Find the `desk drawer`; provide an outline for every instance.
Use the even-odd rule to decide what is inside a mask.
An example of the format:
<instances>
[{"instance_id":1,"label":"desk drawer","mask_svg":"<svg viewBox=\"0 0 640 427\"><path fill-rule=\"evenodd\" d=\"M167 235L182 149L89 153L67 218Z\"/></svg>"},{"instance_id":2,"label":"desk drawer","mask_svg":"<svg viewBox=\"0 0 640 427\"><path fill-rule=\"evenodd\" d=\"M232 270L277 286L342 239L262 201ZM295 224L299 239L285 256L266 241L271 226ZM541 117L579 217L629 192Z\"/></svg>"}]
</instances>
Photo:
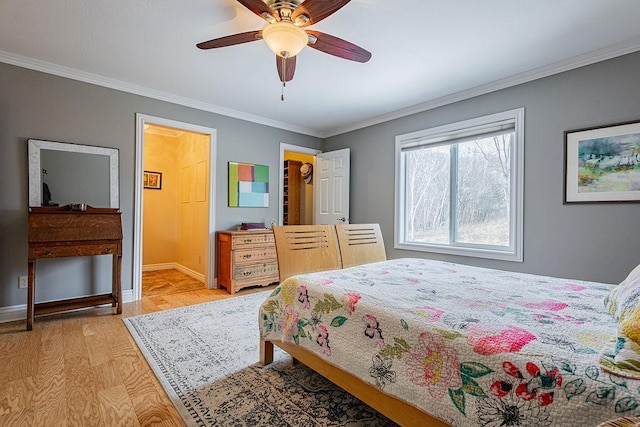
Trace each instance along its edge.
<instances>
[{"instance_id":1,"label":"desk drawer","mask_svg":"<svg viewBox=\"0 0 640 427\"><path fill-rule=\"evenodd\" d=\"M110 255L118 253L118 244L91 244L89 245L63 246L35 247L29 248L29 258L32 259L50 258L67 257L83 256L98 255Z\"/></svg>"}]
</instances>

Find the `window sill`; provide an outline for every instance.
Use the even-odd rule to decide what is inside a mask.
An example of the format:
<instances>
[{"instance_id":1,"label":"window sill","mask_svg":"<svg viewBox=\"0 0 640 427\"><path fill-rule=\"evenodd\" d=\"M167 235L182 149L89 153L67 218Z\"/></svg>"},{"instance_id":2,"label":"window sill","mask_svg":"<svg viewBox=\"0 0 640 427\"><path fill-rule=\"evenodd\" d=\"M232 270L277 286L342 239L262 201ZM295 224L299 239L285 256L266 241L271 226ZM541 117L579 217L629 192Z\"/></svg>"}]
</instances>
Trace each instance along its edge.
<instances>
[{"instance_id":1,"label":"window sill","mask_svg":"<svg viewBox=\"0 0 640 427\"><path fill-rule=\"evenodd\" d=\"M523 262L522 249L513 251L482 248L459 247L449 246L442 246L429 244L409 243L395 243L394 248L399 249L424 252L428 252L471 257L506 261L517 262Z\"/></svg>"}]
</instances>

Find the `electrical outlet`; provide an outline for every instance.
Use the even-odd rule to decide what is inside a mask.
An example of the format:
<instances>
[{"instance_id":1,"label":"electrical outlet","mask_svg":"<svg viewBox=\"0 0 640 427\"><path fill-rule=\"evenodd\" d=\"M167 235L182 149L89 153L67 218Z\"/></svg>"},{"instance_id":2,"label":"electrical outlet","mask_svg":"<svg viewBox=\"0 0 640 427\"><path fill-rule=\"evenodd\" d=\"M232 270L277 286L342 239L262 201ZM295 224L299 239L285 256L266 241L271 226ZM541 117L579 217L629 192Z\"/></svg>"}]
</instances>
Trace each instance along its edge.
<instances>
[{"instance_id":1,"label":"electrical outlet","mask_svg":"<svg viewBox=\"0 0 640 427\"><path fill-rule=\"evenodd\" d=\"M18 287L21 289L27 288L28 286L28 277L26 276L19 276L19 280Z\"/></svg>"}]
</instances>

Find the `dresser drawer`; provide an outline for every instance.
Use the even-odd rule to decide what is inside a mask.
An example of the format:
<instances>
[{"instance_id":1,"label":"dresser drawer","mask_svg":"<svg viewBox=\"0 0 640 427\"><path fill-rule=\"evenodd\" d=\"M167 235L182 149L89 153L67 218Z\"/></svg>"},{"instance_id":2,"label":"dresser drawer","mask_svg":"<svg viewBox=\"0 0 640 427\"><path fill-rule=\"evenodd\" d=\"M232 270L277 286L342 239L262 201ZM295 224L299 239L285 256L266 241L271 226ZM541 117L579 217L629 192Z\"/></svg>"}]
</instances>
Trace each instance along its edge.
<instances>
[{"instance_id":1,"label":"dresser drawer","mask_svg":"<svg viewBox=\"0 0 640 427\"><path fill-rule=\"evenodd\" d=\"M243 281L266 276L271 276L278 277L278 270L277 261L268 261L270 262L251 264L236 265L234 269L234 279L237 281Z\"/></svg>"},{"instance_id":2,"label":"dresser drawer","mask_svg":"<svg viewBox=\"0 0 640 427\"><path fill-rule=\"evenodd\" d=\"M262 248L248 249L240 249L233 252L233 259L235 264L247 263L251 263L255 261L268 260L276 260L277 256L275 247L260 247Z\"/></svg>"},{"instance_id":3,"label":"dresser drawer","mask_svg":"<svg viewBox=\"0 0 640 427\"><path fill-rule=\"evenodd\" d=\"M65 246L33 247L29 249L29 258L32 259L49 258L85 256L94 255L112 255L118 252L118 244L91 244L89 245Z\"/></svg>"},{"instance_id":4,"label":"dresser drawer","mask_svg":"<svg viewBox=\"0 0 640 427\"><path fill-rule=\"evenodd\" d=\"M274 245L274 237L272 233L261 233L255 232L258 234L252 235L251 234L235 235L233 236L232 245L232 249L240 249L244 247L254 246L261 245Z\"/></svg>"}]
</instances>

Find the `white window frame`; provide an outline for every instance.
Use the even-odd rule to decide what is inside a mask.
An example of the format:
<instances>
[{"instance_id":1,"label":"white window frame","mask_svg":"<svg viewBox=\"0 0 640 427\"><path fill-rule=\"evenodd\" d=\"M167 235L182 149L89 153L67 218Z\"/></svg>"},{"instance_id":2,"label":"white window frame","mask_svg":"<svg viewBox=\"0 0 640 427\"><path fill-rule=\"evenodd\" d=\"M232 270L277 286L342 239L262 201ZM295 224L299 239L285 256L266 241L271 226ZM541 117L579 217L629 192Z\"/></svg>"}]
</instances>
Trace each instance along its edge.
<instances>
[{"instance_id":1,"label":"white window frame","mask_svg":"<svg viewBox=\"0 0 640 427\"><path fill-rule=\"evenodd\" d=\"M395 200L394 233L394 248L399 249L439 253L519 262L523 262L523 215L524 139L524 108L520 108L503 112L396 136L395 141ZM511 190L510 201L510 246L500 247L485 245L462 245L454 242L447 244L408 242L405 237L404 232L405 211L404 164L402 158L402 149L413 146L426 145L444 141L453 141L463 137L467 134L478 133L480 129L488 129L497 125L513 123L515 134L510 162L510 186Z\"/></svg>"}]
</instances>

